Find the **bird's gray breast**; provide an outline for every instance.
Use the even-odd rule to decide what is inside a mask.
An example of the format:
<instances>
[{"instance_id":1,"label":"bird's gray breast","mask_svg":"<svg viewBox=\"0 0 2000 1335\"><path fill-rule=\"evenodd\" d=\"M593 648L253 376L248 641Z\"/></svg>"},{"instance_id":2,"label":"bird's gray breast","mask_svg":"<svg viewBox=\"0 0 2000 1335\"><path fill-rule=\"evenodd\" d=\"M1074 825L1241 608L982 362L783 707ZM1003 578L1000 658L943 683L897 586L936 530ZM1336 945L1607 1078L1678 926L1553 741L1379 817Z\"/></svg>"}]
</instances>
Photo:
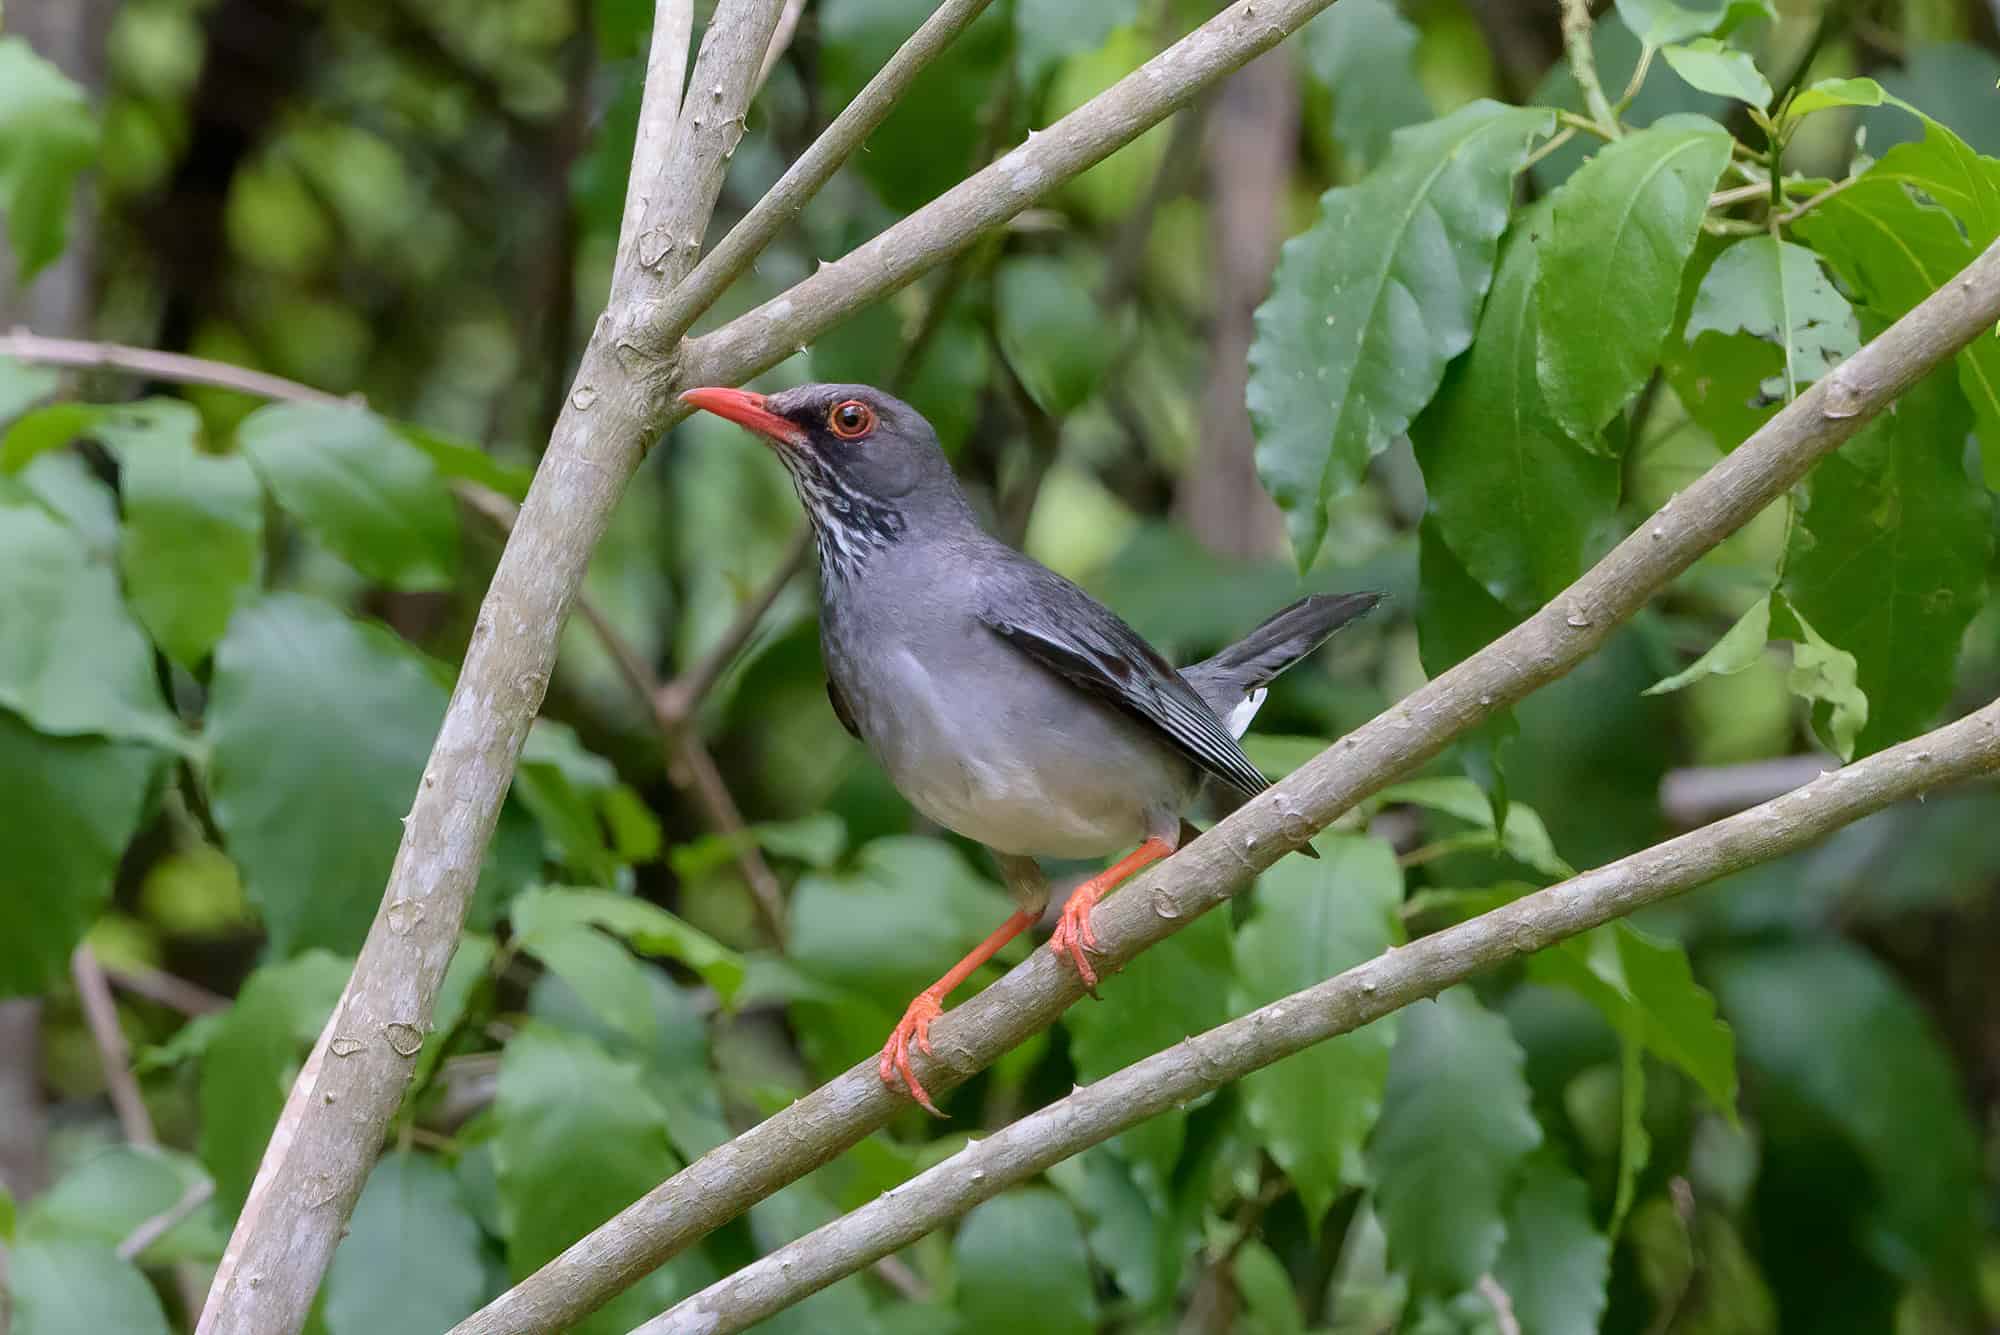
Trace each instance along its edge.
<instances>
[{"instance_id":1,"label":"bird's gray breast","mask_svg":"<svg viewBox=\"0 0 2000 1335\"><path fill-rule=\"evenodd\" d=\"M1003 853L1091 858L1129 848L1177 817L1193 796L1197 781L1193 768L1138 722L1071 686L1006 644L975 618L969 598L949 598L939 586L965 582L946 564L915 577L877 569L822 604L821 634L827 668L852 712L862 738L910 803L935 822Z\"/></svg>"}]
</instances>

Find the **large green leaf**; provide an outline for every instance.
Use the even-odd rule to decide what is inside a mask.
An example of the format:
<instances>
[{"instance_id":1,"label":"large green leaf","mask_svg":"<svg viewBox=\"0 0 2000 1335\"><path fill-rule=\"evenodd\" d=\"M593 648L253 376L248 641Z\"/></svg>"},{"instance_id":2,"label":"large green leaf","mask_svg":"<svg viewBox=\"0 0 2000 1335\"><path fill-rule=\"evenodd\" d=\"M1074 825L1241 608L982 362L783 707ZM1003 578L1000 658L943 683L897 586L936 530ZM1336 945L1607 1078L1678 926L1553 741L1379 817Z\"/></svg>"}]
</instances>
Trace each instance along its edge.
<instances>
[{"instance_id":1,"label":"large green leaf","mask_svg":"<svg viewBox=\"0 0 2000 1335\"><path fill-rule=\"evenodd\" d=\"M1402 877L1392 848L1380 840L1358 835L1324 834L1314 841L1322 859L1285 858L1259 877L1251 914L1235 937L1235 972L1240 1009L1264 1005L1319 983L1401 942ZM1362 1150L1380 1110L1395 1030L1389 1018L1331 1040L1247 1076L1242 1084L1247 1116L1270 1153L1297 1188L1315 1225L1340 1190L1367 1182Z\"/></svg>"},{"instance_id":2,"label":"large green leaf","mask_svg":"<svg viewBox=\"0 0 2000 1335\"><path fill-rule=\"evenodd\" d=\"M1823 1146L1830 1134L1844 1142L1860 1160L1867 1180L1854 1185L1848 1206L1863 1216L1860 1246L1880 1264L1905 1277L1924 1273L1956 1286L1968 1280L1981 1196L1978 1140L1952 1060L1917 1001L1885 970L1857 948L1835 938L1740 951L1723 957L1710 971L1719 1001L1734 1023L1758 1098L1760 1133L1772 1145Z\"/></svg>"},{"instance_id":3,"label":"large green leaf","mask_svg":"<svg viewBox=\"0 0 2000 1335\"><path fill-rule=\"evenodd\" d=\"M559 888L530 892L515 899L512 912L515 931L527 935L567 927L599 927L620 938L642 954L672 959L690 968L715 990L725 1005L733 1002L743 982L746 967L744 958L661 907L630 896L596 889Z\"/></svg>"},{"instance_id":4,"label":"large green leaf","mask_svg":"<svg viewBox=\"0 0 2000 1335\"><path fill-rule=\"evenodd\" d=\"M435 463L385 421L361 407L286 403L261 408L238 427L238 444L281 505L301 519L331 549L365 575L399 591L448 588L458 566L457 510Z\"/></svg>"},{"instance_id":5,"label":"large green leaf","mask_svg":"<svg viewBox=\"0 0 2000 1335\"><path fill-rule=\"evenodd\" d=\"M373 1168L328 1270L323 1291L323 1313L328 1335L433 1335L452 1326L479 1306L487 1294L481 1230L462 1202L455 1177L438 1157L395 1149L381 1158Z\"/></svg>"},{"instance_id":6,"label":"large green leaf","mask_svg":"<svg viewBox=\"0 0 2000 1335\"><path fill-rule=\"evenodd\" d=\"M1095 392L1119 345L1092 295L1086 276L1077 267L1052 257L1028 256L1006 262L995 275L996 333L999 345L1024 389L1045 412L1058 417L1072 413Z\"/></svg>"},{"instance_id":7,"label":"large green leaf","mask_svg":"<svg viewBox=\"0 0 2000 1335\"><path fill-rule=\"evenodd\" d=\"M1964 469L1964 444L1971 425L1958 387L1935 373L1914 387L1850 443L1814 468L1807 506L1795 528L1783 586L1789 600L1823 636L1856 658L1859 688L1869 701L1868 719L1856 743L1864 755L1920 732L1951 698L1963 632L1984 602L1993 547L1992 498Z\"/></svg>"},{"instance_id":8,"label":"large green leaf","mask_svg":"<svg viewBox=\"0 0 2000 1335\"><path fill-rule=\"evenodd\" d=\"M1712 38L1704 38L1694 42L1667 46L1661 52L1670 67L1691 86L1701 91L1741 101L1761 109L1768 105L1773 95L1772 89L1747 52L1731 48Z\"/></svg>"},{"instance_id":9,"label":"large green leaf","mask_svg":"<svg viewBox=\"0 0 2000 1335\"><path fill-rule=\"evenodd\" d=\"M71 1166L54 1186L28 1204L19 1223L23 1239L81 1241L115 1247L150 1219L167 1214L191 1193L205 1187L208 1177L196 1160L178 1151L120 1144L100 1151ZM190 1257L210 1261L217 1260L226 1241L211 1210L197 1210L144 1250L140 1258L149 1263Z\"/></svg>"},{"instance_id":10,"label":"large green leaf","mask_svg":"<svg viewBox=\"0 0 2000 1335\"><path fill-rule=\"evenodd\" d=\"M1508 1212L1506 1238L1494 1266L1494 1276L1508 1296L1520 1330L1538 1335L1595 1335L1607 1304L1611 1244L1594 1226L1589 1189L1550 1147L1529 1156Z\"/></svg>"},{"instance_id":11,"label":"large green leaf","mask_svg":"<svg viewBox=\"0 0 2000 1335\"><path fill-rule=\"evenodd\" d=\"M1934 122L1926 122L1924 139L1892 148L1854 184L1824 201L1794 227L1865 305L1886 318L1898 318L1955 275L2000 234L2000 166L1973 153L1957 136ZM1984 451L1987 485L2000 484L2000 337L1987 331L1957 354L1958 379L1975 417Z\"/></svg>"},{"instance_id":12,"label":"large green leaf","mask_svg":"<svg viewBox=\"0 0 2000 1335\"><path fill-rule=\"evenodd\" d=\"M1127 963L1122 971L1102 984L1103 1003L1072 1006L1062 1021L1071 1035L1071 1054L1083 1082L1095 1081L1226 1020L1230 980L1230 934L1227 914L1211 913ZM1164 1191L1184 1142L1185 1114L1177 1110L1154 1117L1124 1133L1117 1142L1121 1153L1139 1167L1147 1186Z\"/></svg>"},{"instance_id":13,"label":"large green leaf","mask_svg":"<svg viewBox=\"0 0 2000 1335\"><path fill-rule=\"evenodd\" d=\"M1081 9L1067 0L1015 0L1013 11L1015 58L1021 82L1030 90L1038 90L1044 78L1069 57L1098 48L1115 29L1132 23L1138 15L1138 0L1103 0Z\"/></svg>"},{"instance_id":14,"label":"large green leaf","mask_svg":"<svg viewBox=\"0 0 2000 1335\"><path fill-rule=\"evenodd\" d=\"M1550 129L1552 112L1506 107L1482 99L1438 120L1399 130L1387 158L1361 182L1325 193L1315 225L1285 244L1268 299L1258 308L1247 399L1257 438L1258 473L1286 517L1300 567L1310 566L1325 532L1327 503L1355 487L1370 459L1399 434L1432 396L1449 360L1468 347L1508 212L1513 182L1531 140Z\"/></svg>"},{"instance_id":15,"label":"large green leaf","mask_svg":"<svg viewBox=\"0 0 2000 1335\"><path fill-rule=\"evenodd\" d=\"M1621 1035L1691 1076L1718 1109L1734 1117L1737 1079L1734 1038L1728 1026L1716 1017L1714 998L1694 980L1685 949L1677 943L1652 937L1621 921L1571 939L1533 958L1533 976L1568 985L1596 1005Z\"/></svg>"},{"instance_id":16,"label":"large green leaf","mask_svg":"<svg viewBox=\"0 0 2000 1335\"><path fill-rule=\"evenodd\" d=\"M1407 1275L1417 1294L1450 1295L1469 1289L1493 1265L1506 1231L1506 1209L1523 1158L1542 1141L1522 1074L1523 1055L1504 1020L1484 1010L1468 988L1457 986L1402 1012L1383 1104L1368 1156L1377 1184L1375 1197L1394 1267Z\"/></svg>"},{"instance_id":17,"label":"large green leaf","mask_svg":"<svg viewBox=\"0 0 2000 1335\"><path fill-rule=\"evenodd\" d=\"M4 811L5 855L0 857L0 996L44 993L67 977L70 954L105 905L117 866L139 825L162 755L148 746L92 737L56 738L37 732L16 714L0 708L0 811Z\"/></svg>"},{"instance_id":18,"label":"large green leaf","mask_svg":"<svg viewBox=\"0 0 2000 1335\"><path fill-rule=\"evenodd\" d=\"M1343 0L1315 17L1298 35L1308 71L1331 95L1334 108L1334 133L1345 153L1363 168L1379 162L1389 149L1392 132L1431 118L1432 110L1416 72L1416 54L1420 35L1416 26L1401 14L1392 0Z\"/></svg>"},{"instance_id":19,"label":"large green leaf","mask_svg":"<svg viewBox=\"0 0 2000 1335\"><path fill-rule=\"evenodd\" d=\"M1790 398L1859 349L1859 330L1852 308L1833 286L1814 252L1765 234L1741 240L1722 253L1704 276L1684 330L1689 343L1705 332L1746 333L1774 342L1784 353L1783 397Z\"/></svg>"},{"instance_id":20,"label":"large green leaf","mask_svg":"<svg viewBox=\"0 0 2000 1335\"><path fill-rule=\"evenodd\" d=\"M137 1268L118 1257L112 1246L100 1243L64 1241L30 1242L12 1249L8 1258L13 1335L168 1335L170 1329L158 1297Z\"/></svg>"},{"instance_id":21,"label":"large green leaf","mask_svg":"<svg viewBox=\"0 0 2000 1335\"><path fill-rule=\"evenodd\" d=\"M1620 492L1617 463L1581 447L1559 423L1545 399L1537 374L1536 287L1541 243L1549 228L1547 209L1539 207L1523 216L1508 233L1470 352L1449 369L1437 397L1410 428L1428 492L1430 524L1473 577L1497 600L1519 614L1531 611L1577 578L1608 536Z\"/></svg>"},{"instance_id":22,"label":"large green leaf","mask_svg":"<svg viewBox=\"0 0 2000 1335\"><path fill-rule=\"evenodd\" d=\"M32 50L23 36L0 36L0 215L5 217L8 243L15 256L16 279L23 284L64 249L72 190L76 179L96 157L100 132L84 90Z\"/></svg>"},{"instance_id":23,"label":"large green leaf","mask_svg":"<svg viewBox=\"0 0 2000 1335\"><path fill-rule=\"evenodd\" d=\"M208 455L195 446L198 418L186 404L161 401L149 429L106 432L119 461L123 520L119 559L127 596L135 614L167 656L189 668L204 660L223 635L233 611L255 591L262 560L263 500L255 475L244 457Z\"/></svg>"},{"instance_id":24,"label":"large green leaf","mask_svg":"<svg viewBox=\"0 0 2000 1335\"><path fill-rule=\"evenodd\" d=\"M313 1044L344 987L351 961L317 950L294 960L261 968L247 980L230 1010L224 1013L201 1054L199 1090L201 1158L215 1180L217 1200L231 1216L242 1207L302 1057Z\"/></svg>"},{"instance_id":25,"label":"large green leaf","mask_svg":"<svg viewBox=\"0 0 2000 1335\"><path fill-rule=\"evenodd\" d=\"M1712 33L1726 32L1748 20L1759 17L1770 18L1776 13L1772 0L1715 0L1708 3L1682 4L1674 0L1617 0L1617 12L1628 28L1648 45L1659 47Z\"/></svg>"},{"instance_id":26,"label":"large green leaf","mask_svg":"<svg viewBox=\"0 0 2000 1335\"><path fill-rule=\"evenodd\" d=\"M1060 1197L1043 1189L1016 1190L979 1205L966 1217L954 1240L961 1335L1016 1335L1027 1330L1046 1335L1087 1335L1096 1329L1094 1292L1081 1229L1072 1208Z\"/></svg>"},{"instance_id":27,"label":"large green leaf","mask_svg":"<svg viewBox=\"0 0 2000 1335\"><path fill-rule=\"evenodd\" d=\"M187 742L161 696L149 644L124 607L112 568L91 556L81 535L35 505L0 502L0 623L0 706L18 712L40 731L61 736L96 734L183 749Z\"/></svg>"},{"instance_id":28,"label":"large green leaf","mask_svg":"<svg viewBox=\"0 0 2000 1335\"><path fill-rule=\"evenodd\" d=\"M1693 251L1709 196L1730 157L1732 140L1723 126L1701 115L1674 115L1601 148L1553 196L1551 222L1536 282L1541 380L1550 410L1575 439L1591 441L1652 374L1674 320L1682 270Z\"/></svg>"},{"instance_id":29,"label":"large green leaf","mask_svg":"<svg viewBox=\"0 0 2000 1335\"><path fill-rule=\"evenodd\" d=\"M510 1225L506 1243L509 1272L519 1280L670 1175L678 1166L669 1144L665 1112L631 1063L616 1060L592 1040L530 1023L506 1044L503 1054L495 1107L495 1162L501 1206ZM632 1290L574 1328L581 1332L622 1332L651 1314L647 1290Z\"/></svg>"}]
</instances>

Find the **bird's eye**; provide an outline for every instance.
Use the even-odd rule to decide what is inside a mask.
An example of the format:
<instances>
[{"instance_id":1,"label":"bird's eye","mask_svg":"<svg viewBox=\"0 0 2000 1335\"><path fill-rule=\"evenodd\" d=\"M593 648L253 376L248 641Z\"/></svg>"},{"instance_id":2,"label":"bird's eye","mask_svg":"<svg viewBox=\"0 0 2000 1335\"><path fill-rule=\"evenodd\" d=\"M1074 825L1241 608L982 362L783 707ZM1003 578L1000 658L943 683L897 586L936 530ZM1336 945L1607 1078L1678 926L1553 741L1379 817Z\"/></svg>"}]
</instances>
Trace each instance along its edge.
<instances>
[{"instance_id":1,"label":"bird's eye","mask_svg":"<svg viewBox=\"0 0 2000 1335\"><path fill-rule=\"evenodd\" d=\"M872 431L876 423L875 413L868 405L859 400L850 399L840 403L831 410L828 421L830 428L836 436L851 440L860 438Z\"/></svg>"}]
</instances>

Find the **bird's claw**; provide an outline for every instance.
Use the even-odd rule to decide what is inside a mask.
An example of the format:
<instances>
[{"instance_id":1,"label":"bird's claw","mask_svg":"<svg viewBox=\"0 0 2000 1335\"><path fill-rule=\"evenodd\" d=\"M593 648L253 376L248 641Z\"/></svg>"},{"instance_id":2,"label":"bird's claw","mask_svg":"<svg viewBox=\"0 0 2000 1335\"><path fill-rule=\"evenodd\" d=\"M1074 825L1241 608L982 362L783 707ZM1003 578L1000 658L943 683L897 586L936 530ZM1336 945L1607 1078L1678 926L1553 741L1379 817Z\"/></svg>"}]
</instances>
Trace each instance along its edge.
<instances>
[{"instance_id":1,"label":"bird's claw","mask_svg":"<svg viewBox=\"0 0 2000 1335\"><path fill-rule=\"evenodd\" d=\"M879 1062L878 1073L883 1083L893 1089L900 1082L917 1104L936 1117L945 1116L934 1104L913 1071L909 1055L912 1038L928 1057L934 1053L928 1036L931 1024L942 1012L941 1000L928 990L914 999L886 1042Z\"/></svg>"},{"instance_id":2,"label":"bird's claw","mask_svg":"<svg viewBox=\"0 0 2000 1335\"><path fill-rule=\"evenodd\" d=\"M1097 999L1098 976L1086 953L1098 951L1098 942L1089 919L1098 897L1080 886L1065 904L1050 940L1050 948L1060 957L1066 957L1072 962L1090 995Z\"/></svg>"}]
</instances>

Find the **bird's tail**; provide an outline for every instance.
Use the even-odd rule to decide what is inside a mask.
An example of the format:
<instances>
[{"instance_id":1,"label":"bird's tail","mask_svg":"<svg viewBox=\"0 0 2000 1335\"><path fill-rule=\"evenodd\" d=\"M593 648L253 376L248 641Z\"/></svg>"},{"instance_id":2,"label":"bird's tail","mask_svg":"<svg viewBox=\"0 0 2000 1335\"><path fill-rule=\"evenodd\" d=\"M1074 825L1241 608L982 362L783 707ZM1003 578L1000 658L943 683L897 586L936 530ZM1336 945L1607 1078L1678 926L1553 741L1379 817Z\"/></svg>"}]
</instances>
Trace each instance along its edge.
<instances>
[{"instance_id":1,"label":"bird's tail","mask_svg":"<svg viewBox=\"0 0 2000 1335\"><path fill-rule=\"evenodd\" d=\"M1263 699L1267 683L1316 649L1342 627L1373 609L1384 597L1378 593L1353 593L1334 595L1310 595L1278 611L1241 640L1205 660L1182 669L1182 675L1210 707L1240 737Z\"/></svg>"}]
</instances>

